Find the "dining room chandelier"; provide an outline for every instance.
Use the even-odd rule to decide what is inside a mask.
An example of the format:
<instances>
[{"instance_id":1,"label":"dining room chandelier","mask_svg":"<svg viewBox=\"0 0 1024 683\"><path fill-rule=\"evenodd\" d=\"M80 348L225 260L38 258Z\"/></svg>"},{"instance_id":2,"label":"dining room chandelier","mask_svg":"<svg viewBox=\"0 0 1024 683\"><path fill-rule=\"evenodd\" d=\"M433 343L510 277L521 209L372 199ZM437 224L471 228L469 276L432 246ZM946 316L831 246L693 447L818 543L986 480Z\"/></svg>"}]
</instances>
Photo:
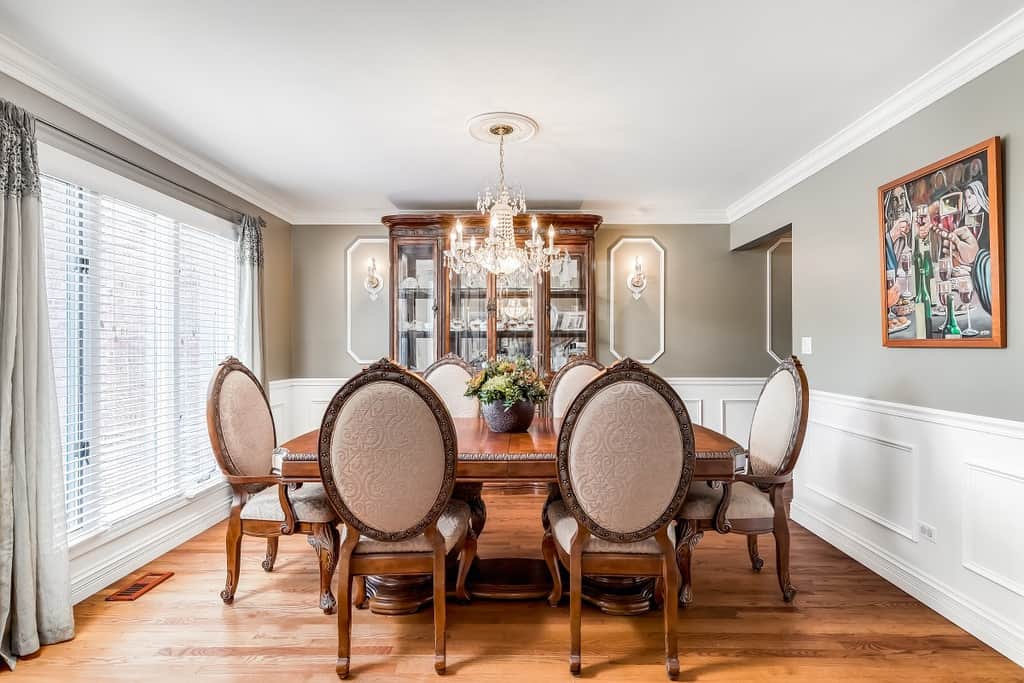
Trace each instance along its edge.
<instances>
[{"instance_id":1,"label":"dining room chandelier","mask_svg":"<svg viewBox=\"0 0 1024 683\"><path fill-rule=\"evenodd\" d=\"M531 222L531 236L520 246L516 243L514 223L515 216L526 212L525 194L521 187L510 188L505 181L504 151L506 138L517 130L510 123L496 122L485 131L499 140L498 184L486 188L478 194L477 207L481 214L489 217L487 234L479 245L475 236L465 239L462 221L458 219L449 236L448 249L443 253L450 277L455 274L471 277L492 272L497 277L499 289L533 276L539 280L542 273L550 271L554 263L563 255L561 249L554 246L554 227L549 225L546 243L538 231L537 217L533 216Z\"/></svg>"}]
</instances>

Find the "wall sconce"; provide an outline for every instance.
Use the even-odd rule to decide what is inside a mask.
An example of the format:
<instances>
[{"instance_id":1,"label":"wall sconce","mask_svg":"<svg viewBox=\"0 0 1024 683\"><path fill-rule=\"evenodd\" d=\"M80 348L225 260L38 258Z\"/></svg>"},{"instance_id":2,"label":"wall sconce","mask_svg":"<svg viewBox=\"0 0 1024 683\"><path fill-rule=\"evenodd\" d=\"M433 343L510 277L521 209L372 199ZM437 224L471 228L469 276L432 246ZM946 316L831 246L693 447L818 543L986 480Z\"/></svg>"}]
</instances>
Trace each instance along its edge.
<instances>
[{"instance_id":1,"label":"wall sconce","mask_svg":"<svg viewBox=\"0 0 1024 683\"><path fill-rule=\"evenodd\" d=\"M643 269L642 259L638 255L635 259L633 272L627 277L627 286L635 300L639 300L642 294L647 289L647 276Z\"/></svg>"},{"instance_id":2,"label":"wall sconce","mask_svg":"<svg viewBox=\"0 0 1024 683\"><path fill-rule=\"evenodd\" d=\"M371 301L376 301L383 288L383 279L378 273L375 258L370 257L367 268L367 275L364 281L364 288L368 294Z\"/></svg>"}]
</instances>

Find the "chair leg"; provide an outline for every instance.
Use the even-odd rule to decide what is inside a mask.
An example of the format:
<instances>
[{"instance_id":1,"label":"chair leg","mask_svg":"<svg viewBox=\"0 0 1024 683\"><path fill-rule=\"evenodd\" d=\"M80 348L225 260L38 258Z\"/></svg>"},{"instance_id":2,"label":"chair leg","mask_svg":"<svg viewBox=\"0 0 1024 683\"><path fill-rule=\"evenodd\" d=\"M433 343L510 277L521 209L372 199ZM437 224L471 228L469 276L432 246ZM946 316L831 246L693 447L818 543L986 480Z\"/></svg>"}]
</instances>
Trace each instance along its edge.
<instances>
[{"instance_id":1,"label":"chair leg","mask_svg":"<svg viewBox=\"0 0 1024 683\"><path fill-rule=\"evenodd\" d=\"M679 591L678 601L681 607L686 607L694 601L692 586L692 555L695 548L703 536L703 532L698 531L696 522L691 520L680 521L678 530L679 536L676 548L676 554L678 569L681 575L681 587Z\"/></svg>"},{"instance_id":2,"label":"chair leg","mask_svg":"<svg viewBox=\"0 0 1024 683\"><path fill-rule=\"evenodd\" d=\"M225 604L232 604L239 581L240 562L242 533L242 525L240 517L240 507L232 508L228 524L226 536L226 548L227 570L225 587L220 596Z\"/></svg>"},{"instance_id":3,"label":"chair leg","mask_svg":"<svg viewBox=\"0 0 1024 683\"><path fill-rule=\"evenodd\" d=\"M543 556L552 579L552 589L547 598L550 606L555 607L558 605L562 597L563 590L561 577L554 539L549 529L543 537L542 546L542 550Z\"/></svg>"},{"instance_id":4,"label":"chair leg","mask_svg":"<svg viewBox=\"0 0 1024 683\"><path fill-rule=\"evenodd\" d=\"M261 565L265 572L272 572L275 564L278 551L278 547L279 537L267 537L267 549L265 558Z\"/></svg>"},{"instance_id":5,"label":"chair leg","mask_svg":"<svg viewBox=\"0 0 1024 683\"><path fill-rule=\"evenodd\" d=\"M347 527L345 538L338 552L338 588L341 605L338 611L338 651L336 663L336 674L342 679L347 678L349 672L351 644L352 602L351 593L352 589L351 558L359 539L359 533L351 527ZM334 533L338 535L336 528Z\"/></svg>"},{"instance_id":6,"label":"chair leg","mask_svg":"<svg viewBox=\"0 0 1024 683\"><path fill-rule=\"evenodd\" d=\"M477 547L477 540L475 534L470 527L467 532L463 547L460 554L457 578L455 592L457 599L464 601L470 601L471 596L467 589L466 584L469 571L476 557Z\"/></svg>"},{"instance_id":7,"label":"chair leg","mask_svg":"<svg viewBox=\"0 0 1024 683\"><path fill-rule=\"evenodd\" d=\"M755 534L751 534L746 537L749 557L753 571L758 572L763 568L764 563L763 558L760 557L758 550L758 536Z\"/></svg>"},{"instance_id":8,"label":"chair leg","mask_svg":"<svg viewBox=\"0 0 1024 683\"><path fill-rule=\"evenodd\" d=\"M773 491L773 501L775 509L773 534L775 539L777 572L779 585L785 602L790 602L795 598L796 588L791 584L789 563L790 557L790 535L788 525L788 518L782 498L781 487L776 487Z\"/></svg>"},{"instance_id":9,"label":"chair leg","mask_svg":"<svg viewBox=\"0 0 1024 683\"><path fill-rule=\"evenodd\" d=\"M666 669L668 677L674 680L678 676L679 670L677 624L679 601L673 597L679 592L679 572L676 555L667 534L667 529L663 529L657 533L657 539L662 549L663 557L663 574L661 578L664 583L665 595L670 597L664 600L665 657Z\"/></svg>"},{"instance_id":10,"label":"chair leg","mask_svg":"<svg viewBox=\"0 0 1024 683\"><path fill-rule=\"evenodd\" d=\"M338 564L339 556L340 536L336 527L332 524L319 524L314 527L313 536L319 561L320 583L320 599L319 604L324 613L329 615L334 613L337 608L337 602L331 590L331 583Z\"/></svg>"},{"instance_id":11,"label":"chair leg","mask_svg":"<svg viewBox=\"0 0 1024 683\"><path fill-rule=\"evenodd\" d=\"M588 530L581 526L577 531L572 543L569 566L570 580L570 653L569 657L570 671L573 675L579 675L581 671L581 626L582 604L582 550L590 535Z\"/></svg>"},{"instance_id":12,"label":"chair leg","mask_svg":"<svg viewBox=\"0 0 1024 683\"><path fill-rule=\"evenodd\" d=\"M445 565L446 554L443 538L437 530L436 525L431 525L424 532L433 549L433 598L434 620L434 647L435 651L434 662L435 672L440 675L446 672L446 592Z\"/></svg>"},{"instance_id":13,"label":"chair leg","mask_svg":"<svg viewBox=\"0 0 1024 683\"><path fill-rule=\"evenodd\" d=\"M352 602L354 607L358 609L366 609L368 605L366 590L365 576L355 576L353 579L353 593Z\"/></svg>"},{"instance_id":14,"label":"chair leg","mask_svg":"<svg viewBox=\"0 0 1024 683\"><path fill-rule=\"evenodd\" d=\"M351 598L352 578L348 573L347 566L343 573L339 575L338 590L341 606L338 610L338 651L336 665L336 674L343 679L348 677L350 663L352 611Z\"/></svg>"}]
</instances>

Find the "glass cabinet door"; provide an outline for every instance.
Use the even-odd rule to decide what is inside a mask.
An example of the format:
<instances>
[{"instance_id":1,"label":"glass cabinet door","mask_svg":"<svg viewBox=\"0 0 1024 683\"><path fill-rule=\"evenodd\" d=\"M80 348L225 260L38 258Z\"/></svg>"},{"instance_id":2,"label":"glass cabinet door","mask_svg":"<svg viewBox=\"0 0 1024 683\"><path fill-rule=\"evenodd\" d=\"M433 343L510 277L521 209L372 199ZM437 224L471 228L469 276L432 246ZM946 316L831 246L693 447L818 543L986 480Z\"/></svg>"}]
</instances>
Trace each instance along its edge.
<instances>
[{"instance_id":1,"label":"glass cabinet door","mask_svg":"<svg viewBox=\"0 0 1024 683\"><path fill-rule=\"evenodd\" d=\"M523 357L535 362L536 358L535 329L535 279L526 273L520 273L510 278L507 283L500 283L496 290L495 328L496 332L496 356L511 358Z\"/></svg>"},{"instance_id":2,"label":"glass cabinet door","mask_svg":"<svg viewBox=\"0 0 1024 683\"><path fill-rule=\"evenodd\" d=\"M556 373L572 356L585 355L594 355L589 321L588 300L589 274L585 248L571 245L567 248L568 258L557 261L551 269L549 279L549 301L550 369Z\"/></svg>"},{"instance_id":3,"label":"glass cabinet door","mask_svg":"<svg viewBox=\"0 0 1024 683\"><path fill-rule=\"evenodd\" d=\"M447 349L475 367L479 367L488 359L487 276L483 274L468 276L449 272L449 291L448 332Z\"/></svg>"},{"instance_id":4,"label":"glass cabinet door","mask_svg":"<svg viewBox=\"0 0 1024 683\"><path fill-rule=\"evenodd\" d=\"M437 302L436 279L437 249L435 241L401 242L397 243L397 262L392 266L397 268L396 323L397 342L396 353L398 363L416 371L422 371L435 361L437 344L436 327L438 306Z\"/></svg>"}]
</instances>

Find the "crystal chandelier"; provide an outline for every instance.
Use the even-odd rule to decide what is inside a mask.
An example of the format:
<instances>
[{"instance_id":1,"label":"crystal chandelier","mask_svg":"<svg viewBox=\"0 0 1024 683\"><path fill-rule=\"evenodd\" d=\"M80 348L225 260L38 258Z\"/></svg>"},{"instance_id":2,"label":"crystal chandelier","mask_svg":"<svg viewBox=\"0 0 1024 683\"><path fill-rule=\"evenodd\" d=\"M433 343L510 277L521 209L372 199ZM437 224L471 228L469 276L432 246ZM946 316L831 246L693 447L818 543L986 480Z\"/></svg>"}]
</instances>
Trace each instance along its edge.
<instances>
[{"instance_id":1,"label":"crystal chandelier","mask_svg":"<svg viewBox=\"0 0 1024 683\"><path fill-rule=\"evenodd\" d=\"M539 280L543 272L548 272L563 252L553 244L554 228L549 225L547 247L538 231L537 217L533 216L531 222L531 237L520 247L515 244L514 217L526 211L525 194L521 188L510 188L505 184L504 155L505 136L514 131L510 125L498 123L490 127L489 132L499 138L499 174L497 187L489 186L478 195L477 208L484 215L490 215L488 232L481 245L477 244L476 237L472 236L468 242L464 239L462 221L458 220L449 237L449 244L443 255L451 278L453 273L470 277L491 272L497 276L499 289L533 275Z\"/></svg>"}]
</instances>

